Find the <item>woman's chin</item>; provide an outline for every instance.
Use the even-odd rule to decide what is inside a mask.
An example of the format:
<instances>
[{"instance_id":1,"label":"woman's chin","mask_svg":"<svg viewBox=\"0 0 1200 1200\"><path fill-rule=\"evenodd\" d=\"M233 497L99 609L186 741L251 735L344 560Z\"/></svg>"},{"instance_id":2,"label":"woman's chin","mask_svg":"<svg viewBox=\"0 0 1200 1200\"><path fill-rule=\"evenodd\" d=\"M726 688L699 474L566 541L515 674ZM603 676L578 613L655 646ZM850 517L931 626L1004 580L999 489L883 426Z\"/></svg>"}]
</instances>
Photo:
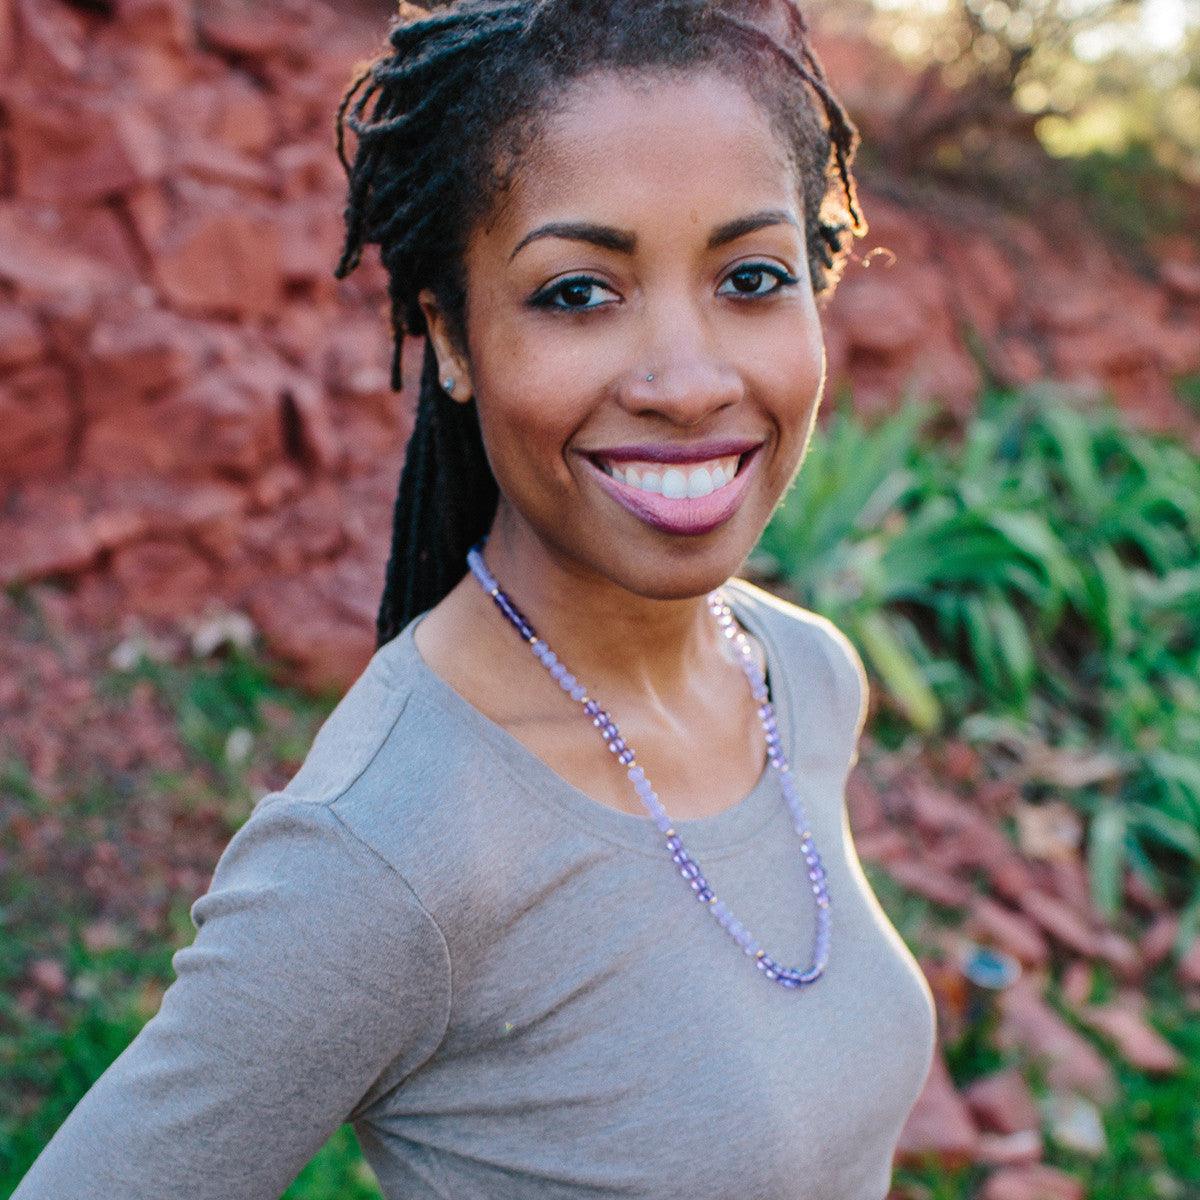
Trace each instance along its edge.
<instances>
[{"instance_id":1,"label":"woman's chin","mask_svg":"<svg viewBox=\"0 0 1200 1200\"><path fill-rule=\"evenodd\" d=\"M646 599L676 601L704 596L722 585L741 570L754 545L741 540L731 550L728 539L722 539L725 544L702 548L690 545L675 552L650 549L643 553L631 552L621 556L619 561L607 555L597 564L608 579L628 592Z\"/></svg>"}]
</instances>

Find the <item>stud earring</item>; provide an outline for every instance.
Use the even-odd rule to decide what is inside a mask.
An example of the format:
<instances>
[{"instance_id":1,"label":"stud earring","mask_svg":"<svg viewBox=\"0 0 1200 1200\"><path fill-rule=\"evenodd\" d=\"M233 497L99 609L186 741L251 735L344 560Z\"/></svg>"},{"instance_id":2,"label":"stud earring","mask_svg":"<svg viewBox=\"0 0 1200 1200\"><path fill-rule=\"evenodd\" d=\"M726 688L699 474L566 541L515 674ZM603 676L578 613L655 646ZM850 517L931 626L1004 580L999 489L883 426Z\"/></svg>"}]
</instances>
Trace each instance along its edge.
<instances>
[{"instance_id":1,"label":"stud earring","mask_svg":"<svg viewBox=\"0 0 1200 1200\"><path fill-rule=\"evenodd\" d=\"M443 388L447 393L451 393L455 387L456 381L453 377L446 377L442 382Z\"/></svg>"}]
</instances>

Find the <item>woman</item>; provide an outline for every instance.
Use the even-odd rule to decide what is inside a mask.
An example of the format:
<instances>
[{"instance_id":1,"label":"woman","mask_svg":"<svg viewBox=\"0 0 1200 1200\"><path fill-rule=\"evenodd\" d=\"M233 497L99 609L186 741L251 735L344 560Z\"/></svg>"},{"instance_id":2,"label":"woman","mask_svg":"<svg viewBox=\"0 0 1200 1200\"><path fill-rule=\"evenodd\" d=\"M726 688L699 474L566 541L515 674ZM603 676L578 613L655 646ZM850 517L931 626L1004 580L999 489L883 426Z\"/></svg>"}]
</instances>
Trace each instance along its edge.
<instances>
[{"instance_id":1,"label":"woman","mask_svg":"<svg viewBox=\"0 0 1200 1200\"><path fill-rule=\"evenodd\" d=\"M325 724L293 782L263 800L223 854L159 1013L75 1109L18 1190L17 1200L82 1197L276 1198L336 1127L350 1119L387 1197L737 1197L878 1200L888 1191L895 1141L931 1065L935 1023L928 985L872 894L853 849L842 794L867 708L865 674L848 640L829 622L734 577L802 463L823 387L825 359L815 296L831 289L846 254L845 230L863 231L849 168L857 135L826 84L799 11L784 1L463 0L432 13L406 7L384 53L349 90L339 114L357 132L341 276L376 242L389 273L398 366L402 333L428 334L418 415L401 481L375 657ZM839 186L853 225L831 219Z\"/></svg>"}]
</instances>

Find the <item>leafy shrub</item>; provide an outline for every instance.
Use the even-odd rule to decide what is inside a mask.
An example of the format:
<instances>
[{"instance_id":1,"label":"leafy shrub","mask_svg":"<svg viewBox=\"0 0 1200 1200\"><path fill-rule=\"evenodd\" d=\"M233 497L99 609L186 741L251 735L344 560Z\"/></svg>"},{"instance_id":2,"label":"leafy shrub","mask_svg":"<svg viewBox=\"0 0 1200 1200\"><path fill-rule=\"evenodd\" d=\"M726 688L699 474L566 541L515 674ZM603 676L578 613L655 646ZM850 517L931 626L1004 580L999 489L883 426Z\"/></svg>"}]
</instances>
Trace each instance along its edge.
<instances>
[{"instance_id":1,"label":"leafy shrub","mask_svg":"<svg viewBox=\"0 0 1200 1200\"><path fill-rule=\"evenodd\" d=\"M1194 895L1179 941L1190 935L1200 917L1200 760L1200 463L1181 443L1128 430L1110 406L1079 407L1061 390L1046 385L1019 394L992 392L958 444L922 440L930 408L912 404L869 430L843 407L815 437L802 468L759 543L758 559L806 605L833 618L856 643L877 681L883 708L875 729L884 742L937 731L952 722L968 738L1067 751L1081 769L1068 788L1072 800L1093 817L1089 861L1097 904L1111 916L1119 899L1121 871L1127 861L1157 891L1166 886L1158 867L1169 868Z\"/></svg>"}]
</instances>

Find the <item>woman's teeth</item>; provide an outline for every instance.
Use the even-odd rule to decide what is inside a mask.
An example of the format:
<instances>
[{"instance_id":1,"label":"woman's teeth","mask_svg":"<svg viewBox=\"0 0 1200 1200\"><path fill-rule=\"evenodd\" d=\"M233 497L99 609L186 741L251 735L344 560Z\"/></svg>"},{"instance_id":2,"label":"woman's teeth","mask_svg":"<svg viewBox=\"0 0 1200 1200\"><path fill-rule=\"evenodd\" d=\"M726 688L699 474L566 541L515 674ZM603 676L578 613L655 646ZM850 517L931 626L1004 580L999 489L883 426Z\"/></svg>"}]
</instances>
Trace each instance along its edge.
<instances>
[{"instance_id":1,"label":"woman's teeth","mask_svg":"<svg viewBox=\"0 0 1200 1200\"><path fill-rule=\"evenodd\" d=\"M601 467L606 473L637 489L663 495L669 499L700 498L728 484L735 477L740 456L731 456L696 464L673 466L652 462L613 464L598 460Z\"/></svg>"}]
</instances>

